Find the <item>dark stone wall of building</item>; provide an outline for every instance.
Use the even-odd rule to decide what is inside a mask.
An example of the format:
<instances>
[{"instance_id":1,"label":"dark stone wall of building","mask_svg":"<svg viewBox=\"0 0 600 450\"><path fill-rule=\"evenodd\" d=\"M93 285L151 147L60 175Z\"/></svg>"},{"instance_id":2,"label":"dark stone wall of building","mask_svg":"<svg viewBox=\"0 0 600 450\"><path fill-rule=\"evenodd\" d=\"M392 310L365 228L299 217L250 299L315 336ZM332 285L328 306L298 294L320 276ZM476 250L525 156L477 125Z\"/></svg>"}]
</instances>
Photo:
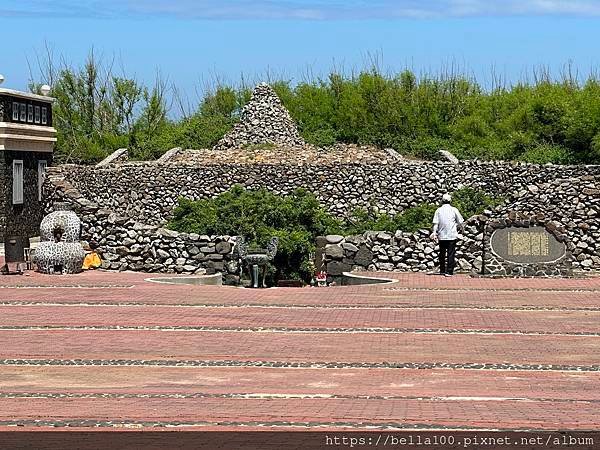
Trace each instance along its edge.
<instances>
[{"instance_id":1,"label":"dark stone wall of building","mask_svg":"<svg viewBox=\"0 0 600 450\"><path fill-rule=\"evenodd\" d=\"M4 241L4 236L7 216L6 211L6 197L5 193L7 184L7 176L8 178L7 168L5 162L5 156L3 151L0 151L0 240Z\"/></svg>"},{"instance_id":2,"label":"dark stone wall of building","mask_svg":"<svg viewBox=\"0 0 600 450\"><path fill-rule=\"evenodd\" d=\"M32 237L39 234L39 226L44 214L44 207L38 196L38 161L47 160L48 167L52 162L52 155L48 153L34 152L0 151L0 208L2 213L0 219L0 237L3 241L5 236L25 236ZM12 163L16 158L24 161L24 201L22 205L12 205Z\"/></svg>"}]
</instances>

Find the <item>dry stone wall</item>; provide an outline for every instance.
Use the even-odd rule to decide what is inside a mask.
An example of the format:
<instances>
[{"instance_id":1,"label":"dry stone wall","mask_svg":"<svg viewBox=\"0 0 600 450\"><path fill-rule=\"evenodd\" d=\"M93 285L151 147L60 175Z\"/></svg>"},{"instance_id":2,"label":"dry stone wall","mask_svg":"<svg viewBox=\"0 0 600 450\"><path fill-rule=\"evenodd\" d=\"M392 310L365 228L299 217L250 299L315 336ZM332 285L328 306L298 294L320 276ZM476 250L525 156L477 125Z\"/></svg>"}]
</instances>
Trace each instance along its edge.
<instances>
[{"instance_id":1,"label":"dry stone wall","mask_svg":"<svg viewBox=\"0 0 600 450\"><path fill-rule=\"evenodd\" d=\"M487 221L484 233L486 237L483 242L484 256L482 275L503 277L510 276L573 276L572 265L573 261L572 252L575 248L574 244L567 239L565 227L558 222L550 221L543 214L529 214L517 213L513 211L505 218L500 218Z\"/></svg>"},{"instance_id":2,"label":"dry stone wall","mask_svg":"<svg viewBox=\"0 0 600 450\"><path fill-rule=\"evenodd\" d=\"M485 232L490 233L494 223L516 221L515 217L529 216L548 227L560 231L561 240L565 240L573 268L580 270L600 270L600 176L583 176L579 178L560 179L538 185L531 185L527 188L510 194L506 202L493 210L467 220L462 239L457 242L457 269L462 272L481 273L484 262ZM414 233L407 233L398 231L394 234L385 232L369 232L356 236L326 236L320 243L323 250L324 269L334 277L340 276L342 272L354 270L409 271L433 271L437 265L438 252L437 246L429 237L431 230L421 230Z\"/></svg>"},{"instance_id":3,"label":"dry stone wall","mask_svg":"<svg viewBox=\"0 0 600 450\"><path fill-rule=\"evenodd\" d=\"M78 215L82 222L82 240L88 242L93 240L99 244L103 259L103 269L126 270L152 272L195 274L211 274L222 271L225 284L235 284L239 282L240 268L239 259L235 251L236 237L226 236L214 236L180 233L153 225L143 224L131 218L117 214L102 205L88 199L62 177L50 174L48 181L54 188L46 198L48 211L52 211L55 204L66 204Z\"/></svg>"},{"instance_id":4,"label":"dry stone wall","mask_svg":"<svg viewBox=\"0 0 600 450\"><path fill-rule=\"evenodd\" d=\"M131 163L109 167L61 166L49 169L67 180L86 197L117 213L147 224L162 225L168 221L179 197L195 199L210 198L228 190L234 183L253 189L264 187L278 194L286 195L296 188L302 187L311 191L332 214L342 217L359 207L366 208L373 207L384 213L395 214L424 202L437 202L443 193L467 186L478 188L495 195L503 196L526 190L531 186L538 186L554 179L600 174L600 166L543 166L495 162L462 161L458 164L442 162L429 162L419 163L400 161L386 164L309 164L305 165L227 164L194 166L145 163Z\"/></svg>"},{"instance_id":5,"label":"dry stone wall","mask_svg":"<svg viewBox=\"0 0 600 450\"><path fill-rule=\"evenodd\" d=\"M300 186L311 190L332 213L341 217L357 207L373 206L392 214L423 202L436 202L444 192L467 186L480 188L491 194L505 196L506 203L489 213L489 217L504 218L512 211L534 214L543 214L565 227L567 236L575 247L573 253L575 269L600 269L600 191L597 166L540 166L521 164L464 161L456 165L442 162L371 165L358 164L287 166L252 165L178 166L148 164L128 164L106 168L67 166L52 168L46 189L50 199L58 194L57 179L67 184L79 196L75 203L94 203L95 207L88 211L82 220L87 234L107 245L112 268L177 271L191 272L191 266L199 261L203 263L194 267L222 269L217 255L206 250L199 256L182 253L187 245L197 245L184 236L169 242L166 251L174 255L170 258L157 258L154 253L138 255L139 247L122 257L114 257L133 224L144 233L143 240L156 241L153 237L170 216L179 196L199 199L215 196L237 183L253 188L265 187L283 195ZM422 271L432 269L436 264L437 250L428 237L428 231L413 233L397 233L389 239L386 233L375 233L357 238L350 237L342 257L331 259L333 273L349 267L383 270ZM463 271L476 271L481 268L482 226L472 225L457 249L458 262ZM370 263L362 253L360 265L352 261L353 246L363 246L373 254ZM107 232L115 226L107 220L110 214L122 217L119 231ZM220 237L208 237L215 245ZM160 238L169 239L164 230ZM160 247L157 241L149 247Z\"/></svg>"},{"instance_id":6,"label":"dry stone wall","mask_svg":"<svg viewBox=\"0 0 600 450\"><path fill-rule=\"evenodd\" d=\"M437 265L438 253L437 245L430 238L431 230L420 230L414 233L403 232L399 230L395 233L383 232L367 232L361 235L347 236L330 235L323 238L323 268L333 280L341 276L343 272L358 271L381 271L422 272L434 271ZM482 243L483 236L478 219L472 219L467 223L463 239L457 243L456 257L457 263L456 270L460 272L477 272L481 270L482 258Z\"/></svg>"},{"instance_id":7,"label":"dry stone wall","mask_svg":"<svg viewBox=\"0 0 600 450\"><path fill-rule=\"evenodd\" d=\"M572 252L575 268L600 270L600 176L585 175L577 178L553 180L540 186L532 185L522 190L511 193L506 202L494 211L494 218L507 218L514 213L536 215L546 222L552 222L563 230L566 237L574 246Z\"/></svg>"}]
</instances>

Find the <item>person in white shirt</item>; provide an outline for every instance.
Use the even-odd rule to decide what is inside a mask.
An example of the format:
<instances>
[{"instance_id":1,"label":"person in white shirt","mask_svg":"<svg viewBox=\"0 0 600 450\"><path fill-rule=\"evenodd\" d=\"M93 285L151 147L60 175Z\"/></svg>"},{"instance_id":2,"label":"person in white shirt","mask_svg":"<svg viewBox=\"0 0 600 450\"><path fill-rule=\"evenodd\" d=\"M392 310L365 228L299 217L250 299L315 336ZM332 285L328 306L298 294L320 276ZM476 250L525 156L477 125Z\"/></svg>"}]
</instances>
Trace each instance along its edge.
<instances>
[{"instance_id":1,"label":"person in white shirt","mask_svg":"<svg viewBox=\"0 0 600 450\"><path fill-rule=\"evenodd\" d=\"M452 276L454 271L455 259L456 243L458 239L458 229L462 227L464 220L457 208L451 206L452 196L446 193L442 198L442 206L437 209L434 215L432 239L439 243L439 257L440 275Z\"/></svg>"}]
</instances>

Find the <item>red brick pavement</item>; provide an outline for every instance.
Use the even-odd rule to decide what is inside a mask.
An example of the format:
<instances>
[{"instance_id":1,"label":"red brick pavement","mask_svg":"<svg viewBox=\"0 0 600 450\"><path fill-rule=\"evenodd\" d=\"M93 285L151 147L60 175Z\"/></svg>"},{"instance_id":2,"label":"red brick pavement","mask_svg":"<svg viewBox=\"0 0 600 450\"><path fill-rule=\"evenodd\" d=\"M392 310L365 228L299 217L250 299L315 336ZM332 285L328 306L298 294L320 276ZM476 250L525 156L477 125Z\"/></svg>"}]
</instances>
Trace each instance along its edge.
<instances>
[{"instance_id":1,"label":"red brick pavement","mask_svg":"<svg viewBox=\"0 0 600 450\"><path fill-rule=\"evenodd\" d=\"M336 428L364 424L395 426L556 429L560 428L597 429L600 425L600 372L593 368L600 364L600 337L563 335L567 333L600 333L600 278L495 280L458 276L452 279L414 274L379 274L397 279L395 284L321 289L280 289L260 290L144 283L145 274L93 272L71 277L46 276L0 277L0 359L13 361L0 362L0 426L40 419L61 424L86 418L101 425L106 421L181 423L219 429L249 429L260 424L305 428L304 423ZM578 366L586 370L505 370L376 368L171 367L143 366L83 366L19 365L16 359L55 360L85 359L175 361L237 363L248 361L322 363L453 363L544 364ZM108 327L212 327L211 331L67 329L81 326ZM265 328L270 331L218 331L218 327ZM419 331L367 332L365 328L411 329ZM330 332L336 328L358 328L360 332ZM472 333L468 330L485 330L512 334ZM314 328L329 332L299 332L300 328ZM36 329L51 326L63 329ZM192 308L173 305L197 305Z\"/></svg>"},{"instance_id":2,"label":"red brick pavement","mask_svg":"<svg viewBox=\"0 0 600 450\"><path fill-rule=\"evenodd\" d=\"M397 363L423 363L430 362L456 364L465 363L553 364L594 365L600 363L600 337L577 336L493 335L463 334L375 333L342 333L320 334L314 333L244 332L134 331L46 330L8 331L0 331L0 342L11 343L0 348L0 359L20 358L25 359L54 359L205 360L226 360L286 362Z\"/></svg>"},{"instance_id":3,"label":"red brick pavement","mask_svg":"<svg viewBox=\"0 0 600 450\"><path fill-rule=\"evenodd\" d=\"M344 289L360 291L378 291L383 287L441 289L482 289L486 290L503 289L517 290L536 289L555 289L566 290L587 289L596 290L600 289L600 276L591 276L575 278L523 278L519 279L507 278L474 278L467 275L459 275L449 278L419 273L376 273L366 272L359 275L397 280L397 283L346 287ZM8 276L0 277L0 285L35 285L39 284L59 286L68 285L112 285L116 284L131 285L138 285L147 278L158 278L170 276L165 274L149 274L137 272L123 272L89 271L81 274L70 276L49 276L33 272L27 272L28 276ZM146 290L155 290L161 287L192 288L195 286L171 285L164 285L156 283L151 283ZM272 289L267 293L260 294L277 296L277 289ZM287 292L294 288L286 288Z\"/></svg>"},{"instance_id":4,"label":"red brick pavement","mask_svg":"<svg viewBox=\"0 0 600 450\"><path fill-rule=\"evenodd\" d=\"M428 397L433 398L458 397L519 398L557 400L577 400L600 401L600 372L577 373L560 371L503 371L431 369L426 371L421 369L326 369L239 367L101 367L3 366L1 370L0 392L21 393L31 392L40 393L97 393L180 394L191 393L214 394L237 394L307 396L336 396Z\"/></svg>"},{"instance_id":5,"label":"red brick pavement","mask_svg":"<svg viewBox=\"0 0 600 450\"><path fill-rule=\"evenodd\" d=\"M600 277L581 279L518 279L479 279L461 275L450 279L419 274L384 274L399 279L398 283L382 285L343 287L332 289L286 289L252 290L229 287L170 285L144 282L148 274L132 273L90 272L81 275L66 277L44 275L0 277L0 301L25 301L75 303L117 303L206 304L313 305L386 306L424 306L503 307L508 308L525 306L563 308L600 308Z\"/></svg>"},{"instance_id":6,"label":"red brick pavement","mask_svg":"<svg viewBox=\"0 0 600 450\"><path fill-rule=\"evenodd\" d=\"M600 311L555 311L550 315L546 311L516 310L417 309L378 309L302 308L298 309L277 307L267 309L259 307L238 308L234 307L202 308L188 308L176 307L162 308L159 315L156 307L143 306L127 307L107 306L103 307L73 306L2 306L2 327L46 326L57 327L115 327L200 327L253 329L258 328L279 328L292 331L307 328L334 330L340 327L348 329L415 329L472 330L530 333L600 333Z\"/></svg>"},{"instance_id":7,"label":"red brick pavement","mask_svg":"<svg viewBox=\"0 0 600 450\"><path fill-rule=\"evenodd\" d=\"M335 424L354 423L358 426L392 424L401 427L412 425L458 427L497 428L499 423L505 428L524 428L551 429L564 428L597 429L600 425L597 403L577 402L546 402L503 400L505 401L411 399L374 401L369 399L241 399L204 398L196 399L130 398L114 399L30 399L6 398L0 400L3 418L17 420L70 420L76 414L78 419L111 420L117 417L133 422L139 421L178 422L191 425L195 423L248 422L292 424L305 423Z\"/></svg>"}]
</instances>

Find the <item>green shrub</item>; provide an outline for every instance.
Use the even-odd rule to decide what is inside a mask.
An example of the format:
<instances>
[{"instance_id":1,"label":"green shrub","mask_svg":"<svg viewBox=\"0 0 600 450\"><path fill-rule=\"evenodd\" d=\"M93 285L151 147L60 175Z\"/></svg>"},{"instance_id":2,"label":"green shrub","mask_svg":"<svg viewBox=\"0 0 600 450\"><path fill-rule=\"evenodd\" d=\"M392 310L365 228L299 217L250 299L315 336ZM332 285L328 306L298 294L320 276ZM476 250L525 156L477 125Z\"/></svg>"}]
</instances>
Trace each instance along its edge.
<instances>
[{"instance_id":1,"label":"green shrub","mask_svg":"<svg viewBox=\"0 0 600 450\"><path fill-rule=\"evenodd\" d=\"M424 203L408 209L393 217L386 214L378 214L362 209L355 210L347 220L344 226L344 234L360 234L366 231L384 231L393 232L400 230L407 232L415 232L421 229L431 229L434 214L439 205L428 203ZM453 204L461 213L465 219L481 213L486 209L491 208L501 203L502 199L490 197L481 190L468 187L464 187L453 193Z\"/></svg>"},{"instance_id":2,"label":"green shrub","mask_svg":"<svg viewBox=\"0 0 600 450\"><path fill-rule=\"evenodd\" d=\"M253 246L264 248L272 236L277 236L280 240L277 254L274 261L274 269L271 279L301 279L309 282L311 275L309 254L315 250L315 238L320 235L341 231L340 223L329 215L320 205L314 195L300 188L284 198L264 189L253 191L246 190L240 186L234 186L228 191L214 198L195 201L181 198L168 227L176 231L220 235L241 235Z\"/></svg>"},{"instance_id":3,"label":"green shrub","mask_svg":"<svg viewBox=\"0 0 600 450\"><path fill-rule=\"evenodd\" d=\"M419 158L429 160L436 160L440 159L439 150L450 150L452 153L451 143L444 139L430 136L425 136L409 141L405 141L404 146L399 147L401 152Z\"/></svg>"},{"instance_id":4,"label":"green shrub","mask_svg":"<svg viewBox=\"0 0 600 450\"><path fill-rule=\"evenodd\" d=\"M438 206L433 204L424 203L415 207L407 209L400 214L395 221L397 229L407 232L414 232L423 229L431 229L433 217Z\"/></svg>"},{"instance_id":5,"label":"green shrub","mask_svg":"<svg viewBox=\"0 0 600 450\"><path fill-rule=\"evenodd\" d=\"M545 144L541 144L522 153L518 159L525 162L540 164L552 163L555 164L569 164L572 159L567 150L563 147Z\"/></svg>"},{"instance_id":6,"label":"green shrub","mask_svg":"<svg viewBox=\"0 0 600 450\"><path fill-rule=\"evenodd\" d=\"M453 201L453 205L460 211L462 216L466 219L482 213L486 209L492 208L500 204L503 200L501 197L493 198L488 195L482 190L469 187L465 187L455 191L452 195Z\"/></svg>"},{"instance_id":7,"label":"green shrub","mask_svg":"<svg viewBox=\"0 0 600 450\"><path fill-rule=\"evenodd\" d=\"M295 84L287 80L273 80L271 84L297 123L306 141L319 146L328 146L338 142L391 147L402 153L428 159L437 159L439 149L445 149L462 158L519 160L540 163L600 163L600 82L595 74L579 81L566 73L561 79L553 77L543 69L533 77L536 81L485 89L473 78L457 72L418 75L407 70L395 74L383 72L376 67L366 67L347 74L333 70L326 78L314 78ZM103 62L91 51L88 59L80 68L65 62L45 61L40 67L42 79L32 81L30 88L35 93L48 78L53 80L53 94L57 99L52 114L57 132L56 161L94 163L120 146L128 147L133 158L154 158L171 147L210 148L237 122L252 92L243 78L237 85L217 83L205 90L197 105L188 104L174 88L173 104L178 106L171 116L167 114L169 102L167 83L158 76L153 85L145 86L131 78L113 76L110 63Z\"/></svg>"},{"instance_id":8,"label":"green shrub","mask_svg":"<svg viewBox=\"0 0 600 450\"><path fill-rule=\"evenodd\" d=\"M360 234L366 231L387 231L393 233L397 230L412 232L422 229L430 229L437 205L425 203L408 209L393 217L386 214L379 214L358 208L344 221L337 220L325 211L313 194L303 189L298 189L288 196L282 197L264 189L251 191L237 185L214 198L194 201L181 197L167 228L182 232L215 235L241 235L253 246L264 248L273 236L279 237L278 251L270 271L270 282L280 279L298 279L309 281L313 274L310 257L315 248L316 237L328 234L340 234L347 235ZM470 188L463 188L454 193L455 204L467 218L497 204L499 200L491 198L481 191Z\"/></svg>"},{"instance_id":9,"label":"green shrub","mask_svg":"<svg viewBox=\"0 0 600 450\"><path fill-rule=\"evenodd\" d=\"M316 146L321 147L326 147L331 146L335 144L337 140L337 136L335 130L329 128L324 129L320 129L312 131L306 131L302 133L303 137L305 141Z\"/></svg>"},{"instance_id":10,"label":"green shrub","mask_svg":"<svg viewBox=\"0 0 600 450\"><path fill-rule=\"evenodd\" d=\"M393 217L386 214L381 214L361 208L358 208L353 211L351 215L345 219L343 226L343 234L348 235L354 235L361 234L367 231L391 231L393 232L398 229Z\"/></svg>"}]
</instances>

